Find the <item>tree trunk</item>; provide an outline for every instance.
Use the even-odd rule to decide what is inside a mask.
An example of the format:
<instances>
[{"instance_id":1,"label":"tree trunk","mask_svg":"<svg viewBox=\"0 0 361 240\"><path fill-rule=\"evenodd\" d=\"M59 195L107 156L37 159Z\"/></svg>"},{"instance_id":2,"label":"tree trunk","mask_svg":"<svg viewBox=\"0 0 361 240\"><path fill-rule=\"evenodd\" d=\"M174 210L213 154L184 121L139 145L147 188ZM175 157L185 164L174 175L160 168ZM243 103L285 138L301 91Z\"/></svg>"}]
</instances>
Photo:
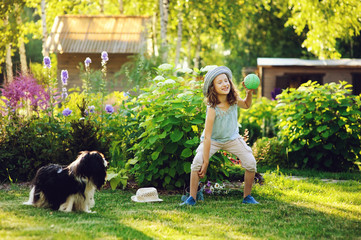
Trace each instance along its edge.
<instances>
[{"instance_id":1,"label":"tree trunk","mask_svg":"<svg viewBox=\"0 0 361 240\"><path fill-rule=\"evenodd\" d=\"M9 83L13 81L13 66L11 56L11 45L10 43L6 45L6 68L7 78L5 82L5 83ZM8 23L9 24L8 20L9 16L6 16L4 20L4 24L6 27Z\"/></svg>"},{"instance_id":2,"label":"tree trunk","mask_svg":"<svg viewBox=\"0 0 361 240\"><path fill-rule=\"evenodd\" d=\"M26 53L25 46L22 33L20 33L19 42L19 52L20 58L21 72L23 75L27 75L28 71L27 63L26 58ZM19 13L16 19L18 27L22 25L22 21L18 4L15 4L15 12Z\"/></svg>"},{"instance_id":3,"label":"tree trunk","mask_svg":"<svg viewBox=\"0 0 361 240\"><path fill-rule=\"evenodd\" d=\"M167 29L168 19L169 5L169 1L167 0L159 0L160 13L161 23L161 41L162 58L163 62L166 62L168 57L168 53L167 35Z\"/></svg>"},{"instance_id":4,"label":"tree trunk","mask_svg":"<svg viewBox=\"0 0 361 240\"><path fill-rule=\"evenodd\" d=\"M199 69L200 58L201 42L199 34L197 37L197 43L195 57L194 66Z\"/></svg>"},{"instance_id":5,"label":"tree trunk","mask_svg":"<svg viewBox=\"0 0 361 240\"><path fill-rule=\"evenodd\" d=\"M152 45L153 49L153 54L156 56L158 56L157 39L157 37L156 32L157 34L156 27L156 13L153 14L152 27L152 35L153 47Z\"/></svg>"},{"instance_id":6,"label":"tree trunk","mask_svg":"<svg viewBox=\"0 0 361 240\"><path fill-rule=\"evenodd\" d=\"M180 55L180 52L182 40L182 35L183 17L182 10L180 10L178 14L178 26L177 41L176 50L175 63L175 67L178 67Z\"/></svg>"},{"instance_id":7,"label":"tree trunk","mask_svg":"<svg viewBox=\"0 0 361 240\"><path fill-rule=\"evenodd\" d=\"M104 0L100 0L100 13L103 14L104 14Z\"/></svg>"},{"instance_id":8,"label":"tree trunk","mask_svg":"<svg viewBox=\"0 0 361 240\"><path fill-rule=\"evenodd\" d=\"M42 32L43 36L42 41L42 53L44 57L47 56L49 56L49 52L46 46L46 42L48 35L46 24L46 8L45 4L46 4L45 0L41 0L41 9L42 27Z\"/></svg>"},{"instance_id":9,"label":"tree trunk","mask_svg":"<svg viewBox=\"0 0 361 240\"><path fill-rule=\"evenodd\" d=\"M123 3L123 0L118 0L119 5L119 9L121 16L124 12Z\"/></svg>"}]
</instances>

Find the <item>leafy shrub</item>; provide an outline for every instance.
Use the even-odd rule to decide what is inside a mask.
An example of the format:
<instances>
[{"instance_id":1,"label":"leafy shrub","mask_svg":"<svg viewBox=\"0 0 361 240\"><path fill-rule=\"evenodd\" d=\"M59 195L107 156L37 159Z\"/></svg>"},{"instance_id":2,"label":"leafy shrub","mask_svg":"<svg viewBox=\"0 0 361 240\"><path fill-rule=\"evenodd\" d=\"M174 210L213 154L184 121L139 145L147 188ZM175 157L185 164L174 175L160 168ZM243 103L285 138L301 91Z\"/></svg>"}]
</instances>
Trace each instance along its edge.
<instances>
[{"instance_id":1,"label":"leafy shrub","mask_svg":"<svg viewBox=\"0 0 361 240\"><path fill-rule=\"evenodd\" d=\"M61 122L55 121L48 122L33 118L33 119L23 121L20 119L12 119L12 123L5 126L3 130L4 135L0 136L0 165L2 166L0 169L0 181L4 181L10 178L14 181L29 181L34 177L37 170L39 168L50 163L55 163L67 165L74 160L76 156L69 151L67 141L69 138L69 129L63 127Z\"/></svg>"},{"instance_id":2,"label":"leafy shrub","mask_svg":"<svg viewBox=\"0 0 361 240\"><path fill-rule=\"evenodd\" d=\"M277 102L268 99L264 97L260 98L262 99L254 100L251 108L247 109L240 109L239 120L242 126L240 132L242 133L245 129L249 129L249 137L250 137L249 141L251 146L258 138L265 137L272 137L276 135L278 131L276 125L277 120L277 116L274 110Z\"/></svg>"},{"instance_id":3,"label":"leafy shrub","mask_svg":"<svg viewBox=\"0 0 361 240\"><path fill-rule=\"evenodd\" d=\"M123 76L124 79L122 83L124 89L128 89L136 87L145 87L156 73L156 69L161 63L161 59L160 55L158 56L147 56L143 54L137 54L139 55L129 56L130 61L129 61L122 65L121 69L115 75L116 78Z\"/></svg>"},{"instance_id":4,"label":"leafy shrub","mask_svg":"<svg viewBox=\"0 0 361 240\"><path fill-rule=\"evenodd\" d=\"M361 130L361 113L360 109L361 105L360 96L352 96L349 89L351 86L344 82L321 85L316 82L309 81L297 89L288 89L278 96L279 102L276 108L279 119L278 126L280 130L279 135L288 143L289 159L295 162L299 167L333 171L340 171L349 170L356 167L354 163L356 159L360 157L361 145L360 146Z\"/></svg>"},{"instance_id":5,"label":"leafy shrub","mask_svg":"<svg viewBox=\"0 0 361 240\"><path fill-rule=\"evenodd\" d=\"M285 144L279 141L277 137L272 138L268 138L264 137L259 139L253 144L252 148L254 156L258 164L262 166L274 166L287 167L291 167L288 162Z\"/></svg>"},{"instance_id":6,"label":"leafy shrub","mask_svg":"<svg viewBox=\"0 0 361 240\"><path fill-rule=\"evenodd\" d=\"M173 67L167 63L159 66L158 70L162 76L157 76L152 84L148 88L142 89L144 93L139 96L137 100L138 105L133 110L138 112L136 117L140 122L139 126L143 132L140 136L140 141L134 145L131 149L134 153L135 157L129 161L134 164L134 168L130 171L134 174L139 185L144 186L148 185L159 186L170 189L176 188L180 188L188 183L191 163L194 157L194 153L200 142L199 138L204 125L205 117L205 107L203 100L201 85L202 81L191 80L186 75L185 78L173 76ZM214 177L221 168L222 159L216 156L209 161L211 161L209 170L207 174Z\"/></svg>"}]
</instances>

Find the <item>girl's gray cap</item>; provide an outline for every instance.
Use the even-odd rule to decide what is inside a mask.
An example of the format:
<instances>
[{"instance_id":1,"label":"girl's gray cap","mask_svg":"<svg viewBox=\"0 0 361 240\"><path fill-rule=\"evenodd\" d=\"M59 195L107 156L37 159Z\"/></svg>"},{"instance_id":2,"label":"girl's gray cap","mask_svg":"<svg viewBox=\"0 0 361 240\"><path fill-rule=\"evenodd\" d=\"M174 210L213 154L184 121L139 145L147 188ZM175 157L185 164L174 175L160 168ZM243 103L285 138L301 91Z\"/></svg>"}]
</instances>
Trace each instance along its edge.
<instances>
[{"instance_id":1,"label":"girl's gray cap","mask_svg":"<svg viewBox=\"0 0 361 240\"><path fill-rule=\"evenodd\" d=\"M232 73L230 69L228 67L224 66L219 66L207 72L207 74L205 75L203 91L204 96L207 97L208 93L208 90L213 81L218 75L222 74L226 74L230 82L232 79Z\"/></svg>"}]
</instances>

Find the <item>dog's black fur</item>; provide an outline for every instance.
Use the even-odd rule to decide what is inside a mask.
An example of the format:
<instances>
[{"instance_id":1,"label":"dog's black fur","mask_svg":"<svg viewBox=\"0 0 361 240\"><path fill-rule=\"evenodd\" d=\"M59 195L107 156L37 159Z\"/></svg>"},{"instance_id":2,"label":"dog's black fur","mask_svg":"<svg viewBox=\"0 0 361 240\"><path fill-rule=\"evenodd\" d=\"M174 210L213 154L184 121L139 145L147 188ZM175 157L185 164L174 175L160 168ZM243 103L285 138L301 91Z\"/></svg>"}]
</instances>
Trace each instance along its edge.
<instances>
[{"instance_id":1,"label":"dog's black fur","mask_svg":"<svg viewBox=\"0 0 361 240\"><path fill-rule=\"evenodd\" d=\"M39 207L50 207L51 209L63 211L72 211L74 210L90 212L90 208L94 205L94 193L96 189L100 189L105 182L107 162L102 154L96 151L83 151L78 155L77 159L68 166L61 166L56 164L52 164L40 168L37 172L32 184L32 189L30 193L29 201L23 204L33 205Z\"/></svg>"}]
</instances>

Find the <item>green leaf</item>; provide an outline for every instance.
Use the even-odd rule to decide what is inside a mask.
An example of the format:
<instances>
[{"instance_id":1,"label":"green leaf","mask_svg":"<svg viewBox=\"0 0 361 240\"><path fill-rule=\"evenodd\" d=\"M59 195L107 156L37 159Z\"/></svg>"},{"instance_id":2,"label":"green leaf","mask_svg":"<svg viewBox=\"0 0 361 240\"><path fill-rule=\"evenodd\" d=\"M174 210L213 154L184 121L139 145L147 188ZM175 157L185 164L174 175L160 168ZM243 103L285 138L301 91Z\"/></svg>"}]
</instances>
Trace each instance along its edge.
<instances>
[{"instance_id":1,"label":"green leaf","mask_svg":"<svg viewBox=\"0 0 361 240\"><path fill-rule=\"evenodd\" d=\"M334 144L329 143L324 145L323 144L323 148L329 150L331 150L333 145Z\"/></svg>"},{"instance_id":2,"label":"green leaf","mask_svg":"<svg viewBox=\"0 0 361 240\"><path fill-rule=\"evenodd\" d=\"M158 139L160 137L157 135L150 137L148 140L150 144L154 144Z\"/></svg>"},{"instance_id":3,"label":"green leaf","mask_svg":"<svg viewBox=\"0 0 361 240\"><path fill-rule=\"evenodd\" d=\"M204 120L200 119L195 119L191 121L192 124L196 124L195 125L204 123Z\"/></svg>"},{"instance_id":4,"label":"green leaf","mask_svg":"<svg viewBox=\"0 0 361 240\"><path fill-rule=\"evenodd\" d=\"M164 132L158 136L160 139L164 139L167 135L167 132L166 131L162 131Z\"/></svg>"},{"instance_id":5,"label":"green leaf","mask_svg":"<svg viewBox=\"0 0 361 240\"><path fill-rule=\"evenodd\" d=\"M171 139L173 142L177 142L183 137L184 133L178 129L174 130L170 135Z\"/></svg>"},{"instance_id":6,"label":"green leaf","mask_svg":"<svg viewBox=\"0 0 361 240\"><path fill-rule=\"evenodd\" d=\"M191 172L191 163L190 162L186 162L183 164L184 172L188 174Z\"/></svg>"},{"instance_id":7,"label":"green leaf","mask_svg":"<svg viewBox=\"0 0 361 240\"><path fill-rule=\"evenodd\" d=\"M175 176L176 172L175 168L171 168L169 172L169 175L173 178Z\"/></svg>"},{"instance_id":8,"label":"green leaf","mask_svg":"<svg viewBox=\"0 0 361 240\"><path fill-rule=\"evenodd\" d=\"M176 143L170 143L166 144L165 148L165 152L168 153L172 154L175 153L178 148L178 144Z\"/></svg>"},{"instance_id":9,"label":"green leaf","mask_svg":"<svg viewBox=\"0 0 361 240\"><path fill-rule=\"evenodd\" d=\"M327 128L327 126L326 125L322 125L318 127L317 126L317 131L320 132L322 132L326 130Z\"/></svg>"},{"instance_id":10,"label":"green leaf","mask_svg":"<svg viewBox=\"0 0 361 240\"><path fill-rule=\"evenodd\" d=\"M330 135L328 131L324 132L320 135L324 138L327 139Z\"/></svg>"},{"instance_id":11,"label":"green leaf","mask_svg":"<svg viewBox=\"0 0 361 240\"><path fill-rule=\"evenodd\" d=\"M180 188L182 186L182 182L179 180L177 180L175 184L176 187Z\"/></svg>"},{"instance_id":12,"label":"green leaf","mask_svg":"<svg viewBox=\"0 0 361 240\"><path fill-rule=\"evenodd\" d=\"M169 184L171 180L171 177L170 176L166 176L165 179L164 179L166 184Z\"/></svg>"},{"instance_id":13,"label":"green leaf","mask_svg":"<svg viewBox=\"0 0 361 240\"><path fill-rule=\"evenodd\" d=\"M160 152L155 151L155 153L154 151L151 155L152 160L156 160L158 157L160 153Z\"/></svg>"},{"instance_id":14,"label":"green leaf","mask_svg":"<svg viewBox=\"0 0 361 240\"><path fill-rule=\"evenodd\" d=\"M129 160L128 163L132 165L136 164L138 161L138 157L136 157L134 158Z\"/></svg>"},{"instance_id":15,"label":"green leaf","mask_svg":"<svg viewBox=\"0 0 361 240\"><path fill-rule=\"evenodd\" d=\"M192 150L190 148L186 148L182 151L181 156L183 158L187 158L191 156L192 154Z\"/></svg>"}]
</instances>

